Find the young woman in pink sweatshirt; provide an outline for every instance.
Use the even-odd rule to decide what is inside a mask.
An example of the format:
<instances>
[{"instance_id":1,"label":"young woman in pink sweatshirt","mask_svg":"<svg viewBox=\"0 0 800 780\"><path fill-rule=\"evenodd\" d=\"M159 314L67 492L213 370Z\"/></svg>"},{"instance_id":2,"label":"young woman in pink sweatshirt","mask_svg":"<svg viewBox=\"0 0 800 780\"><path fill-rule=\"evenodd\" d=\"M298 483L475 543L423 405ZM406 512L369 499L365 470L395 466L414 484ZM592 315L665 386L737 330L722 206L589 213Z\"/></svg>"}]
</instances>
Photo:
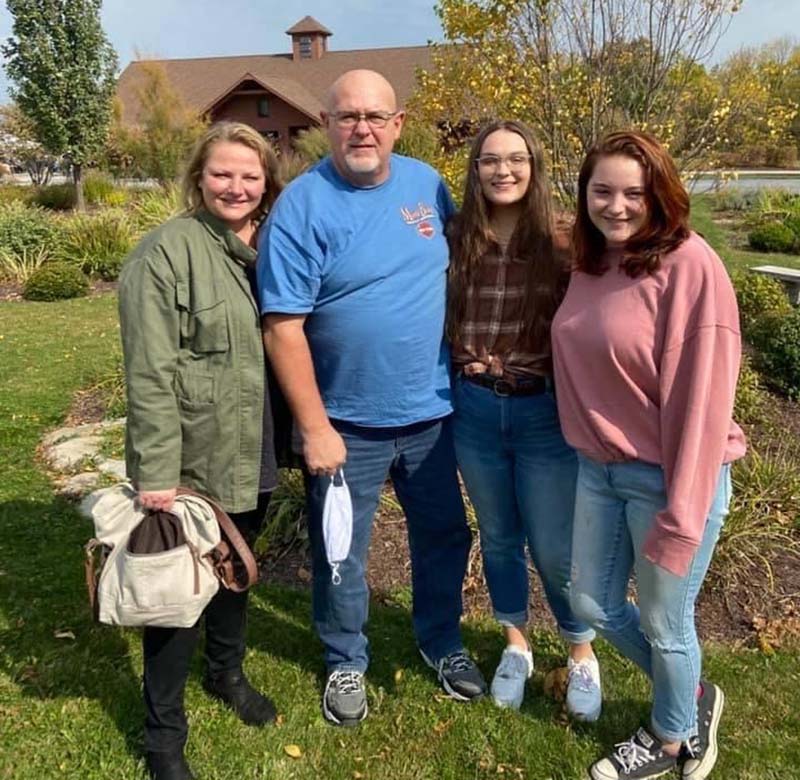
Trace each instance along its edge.
<instances>
[{"instance_id":1,"label":"young woman in pink sweatshirt","mask_svg":"<svg viewBox=\"0 0 800 780\"><path fill-rule=\"evenodd\" d=\"M654 684L651 721L589 768L593 780L643 780L680 768L683 780L705 780L717 758L716 734L725 697L715 684L700 681L701 655L694 620L694 607L730 502L730 463L745 453L744 435L731 418L740 358L739 322L735 296L723 264L706 242L688 228L689 200L671 158L657 140L648 134L633 131L610 134L590 151L580 171L577 216L573 234L576 266L565 298L553 321L552 336L560 418L566 439L579 453L570 599L573 610L644 671ZM638 607L625 598L632 571L636 572Z\"/></svg>"}]
</instances>

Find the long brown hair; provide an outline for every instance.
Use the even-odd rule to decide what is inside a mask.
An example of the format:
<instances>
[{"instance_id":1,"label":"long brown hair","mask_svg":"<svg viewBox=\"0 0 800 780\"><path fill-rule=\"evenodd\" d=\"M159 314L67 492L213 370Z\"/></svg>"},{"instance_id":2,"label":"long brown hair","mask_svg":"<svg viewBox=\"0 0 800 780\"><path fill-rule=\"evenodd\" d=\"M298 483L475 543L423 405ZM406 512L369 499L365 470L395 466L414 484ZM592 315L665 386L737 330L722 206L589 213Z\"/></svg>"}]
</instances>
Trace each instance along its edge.
<instances>
[{"instance_id":1,"label":"long brown hair","mask_svg":"<svg viewBox=\"0 0 800 780\"><path fill-rule=\"evenodd\" d=\"M631 278L658 270L662 257L679 246L689 235L689 199L672 159L658 140L650 134L635 130L613 132L606 136L590 150L581 167L578 179L578 195L577 214L573 229L573 243L577 270L600 276L609 268L604 259L606 244L604 236L591 221L587 205L587 188L597 163L601 158L620 155L635 159L644 169L646 214L645 225L626 242L621 266Z\"/></svg>"},{"instance_id":2,"label":"long brown hair","mask_svg":"<svg viewBox=\"0 0 800 780\"><path fill-rule=\"evenodd\" d=\"M462 210L450 220L447 231L450 247L450 260L448 294L447 335L451 342L457 343L466 314L469 287L475 283L484 255L501 249L490 225L489 207L482 190L477 170L477 159L488 136L499 130L515 133L523 139L530 155L531 178L508 249L509 256L525 261L527 268L524 310L528 316L519 338L532 351L547 351L550 323L563 294L566 272L563 257L554 247L554 224L551 192L542 147L529 128L520 122L507 120L494 122L483 127L474 140L471 148Z\"/></svg>"}]
</instances>

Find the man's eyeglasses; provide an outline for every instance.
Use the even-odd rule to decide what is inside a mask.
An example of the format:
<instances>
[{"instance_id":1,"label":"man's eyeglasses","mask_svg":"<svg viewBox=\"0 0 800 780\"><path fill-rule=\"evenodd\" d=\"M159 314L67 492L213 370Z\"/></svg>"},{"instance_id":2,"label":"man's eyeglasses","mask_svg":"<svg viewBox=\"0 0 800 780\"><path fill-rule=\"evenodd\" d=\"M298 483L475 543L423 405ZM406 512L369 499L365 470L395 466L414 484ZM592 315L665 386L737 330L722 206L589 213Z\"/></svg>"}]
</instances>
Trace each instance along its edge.
<instances>
[{"instance_id":1,"label":"man's eyeglasses","mask_svg":"<svg viewBox=\"0 0 800 780\"><path fill-rule=\"evenodd\" d=\"M392 112L378 111L364 113L345 111L331 113L330 116L338 127L344 129L352 129L362 120L366 121L369 126L378 129L384 128L390 120L397 115L399 111Z\"/></svg>"},{"instance_id":2,"label":"man's eyeglasses","mask_svg":"<svg viewBox=\"0 0 800 780\"><path fill-rule=\"evenodd\" d=\"M476 159L476 165L479 171L490 173L496 173L504 162L510 171L518 172L526 168L529 164L532 155L519 153L510 155L506 157L502 157L495 155L485 155L481 156Z\"/></svg>"}]
</instances>

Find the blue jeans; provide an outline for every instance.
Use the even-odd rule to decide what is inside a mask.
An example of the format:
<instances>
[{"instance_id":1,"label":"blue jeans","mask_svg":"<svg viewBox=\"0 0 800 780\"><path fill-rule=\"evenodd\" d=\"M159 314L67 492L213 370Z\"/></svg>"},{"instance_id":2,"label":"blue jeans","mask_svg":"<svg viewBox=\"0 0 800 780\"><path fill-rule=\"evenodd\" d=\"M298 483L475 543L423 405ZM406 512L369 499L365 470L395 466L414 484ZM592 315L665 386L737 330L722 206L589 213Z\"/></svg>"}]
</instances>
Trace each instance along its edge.
<instances>
[{"instance_id":1,"label":"blue jeans","mask_svg":"<svg viewBox=\"0 0 800 780\"><path fill-rule=\"evenodd\" d=\"M413 593L412 620L419 648L433 661L463 647L459 627L462 610L462 589L471 541L457 478L450 419L446 418L395 428L371 428L340 421L332 421L348 448L344 473L350 491L353 508L353 533L350 554L339 566L341 582L333 585L322 534L322 511L329 478L309 476L306 483L313 570L313 619L323 645L327 669L367 670L369 655L364 628L368 615L368 587L364 576L374 514L386 479L391 476L395 492L407 519Z\"/></svg>"},{"instance_id":2,"label":"blue jeans","mask_svg":"<svg viewBox=\"0 0 800 780\"><path fill-rule=\"evenodd\" d=\"M560 428L555 400L551 392L530 396L498 397L491 389L476 385L459 376L454 382L454 435L458 465L478 519L485 575L495 617L504 626L521 626L526 623L529 591L525 541L542 580L545 593L562 635L572 643L592 641L595 632L575 618L569 603L572 532L577 464L575 452L565 442Z\"/></svg>"},{"instance_id":3,"label":"blue jeans","mask_svg":"<svg viewBox=\"0 0 800 780\"><path fill-rule=\"evenodd\" d=\"M662 467L640 461L605 464L580 456L574 529L571 601L574 611L592 625L624 655L638 665L653 681L652 731L663 741L684 741L696 731L696 692L701 670L701 653L695 626L695 602L706 573L728 509L731 494L730 465L723 465L702 540L685 577L679 577L645 559L640 551L657 513L667 505ZM639 607L627 600L627 590L632 571L636 573Z\"/></svg>"}]
</instances>

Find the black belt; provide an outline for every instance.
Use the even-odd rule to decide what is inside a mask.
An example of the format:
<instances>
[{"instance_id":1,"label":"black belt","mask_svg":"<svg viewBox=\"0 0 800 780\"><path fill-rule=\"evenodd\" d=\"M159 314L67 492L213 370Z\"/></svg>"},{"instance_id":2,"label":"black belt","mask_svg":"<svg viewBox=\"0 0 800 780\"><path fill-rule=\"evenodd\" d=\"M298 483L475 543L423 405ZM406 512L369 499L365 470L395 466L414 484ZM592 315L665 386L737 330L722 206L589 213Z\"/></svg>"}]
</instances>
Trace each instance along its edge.
<instances>
[{"instance_id":1,"label":"black belt","mask_svg":"<svg viewBox=\"0 0 800 780\"><path fill-rule=\"evenodd\" d=\"M478 385L492 390L496 396L502 397L519 396L532 396L546 392L548 383L545 377L539 376L512 381L498 377L493 377L485 373L468 375L461 373L465 380Z\"/></svg>"}]
</instances>

